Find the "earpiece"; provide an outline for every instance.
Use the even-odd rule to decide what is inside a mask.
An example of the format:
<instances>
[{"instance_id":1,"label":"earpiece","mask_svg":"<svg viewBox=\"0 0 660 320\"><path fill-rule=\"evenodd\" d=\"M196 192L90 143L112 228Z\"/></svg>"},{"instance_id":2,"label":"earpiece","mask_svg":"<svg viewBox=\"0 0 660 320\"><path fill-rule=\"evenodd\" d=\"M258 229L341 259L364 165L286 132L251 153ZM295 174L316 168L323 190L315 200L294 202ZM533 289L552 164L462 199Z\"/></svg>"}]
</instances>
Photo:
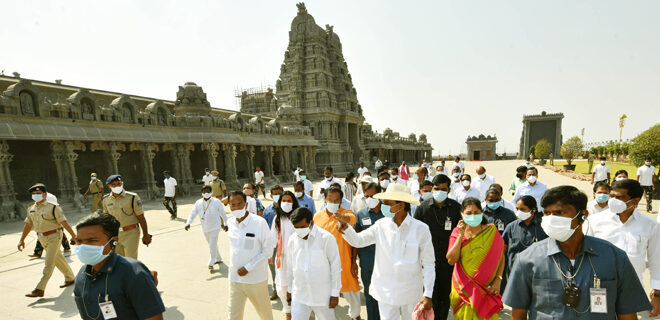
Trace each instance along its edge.
<instances>
[{"instance_id":1,"label":"earpiece","mask_svg":"<svg viewBox=\"0 0 660 320\"><path fill-rule=\"evenodd\" d=\"M116 248L114 247L116 247L118 243L117 241L113 241L111 244L111 248L114 249Z\"/></svg>"}]
</instances>

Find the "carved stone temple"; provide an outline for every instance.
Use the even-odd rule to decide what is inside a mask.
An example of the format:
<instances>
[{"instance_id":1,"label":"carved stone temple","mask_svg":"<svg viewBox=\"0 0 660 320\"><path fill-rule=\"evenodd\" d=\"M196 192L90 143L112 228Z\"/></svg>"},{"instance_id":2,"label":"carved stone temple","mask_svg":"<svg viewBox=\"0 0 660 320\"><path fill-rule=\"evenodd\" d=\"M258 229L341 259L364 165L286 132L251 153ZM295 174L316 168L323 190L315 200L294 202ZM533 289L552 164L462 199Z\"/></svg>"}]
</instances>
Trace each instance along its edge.
<instances>
[{"instance_id":1,"label":"carved stone temple","mask_svg":"<svg viewBox=\"0 0 660 320\"><path fill-rule=\"evenodd\" d=\"M136 191L145 199L162 198L162 170L169 170L178 181L182 194L197 194L204 168L217 169L231 190L252 178L255 167L260 166L264 170L268 184L279 182L290 185L291 170L298 165L306 168L309 176L316 178L325 166L334 166L336 175L355 169L360 161L372 165L376 157L390 162L431 160L432 149L424 134L403 137L388 128L382 133L374 132L365 119L343 55L340 41L331 26L319 27L301 2L291 26L288 46L275 89L240 94L242 110L238 111L212 107L201 86L189 81L180 86L173 101L161 100L134 95L67 85L60 81L50 82L26 79L16 73L12 76L0 75L0 221L14 219L24 215L24 208L29 199L27 188L36 182L44 182L66 210L86 206L81 194L86 190L90 172L97 172L102 181L110 174L122 174L127 190Z\"/></svg>"}]
</instances>

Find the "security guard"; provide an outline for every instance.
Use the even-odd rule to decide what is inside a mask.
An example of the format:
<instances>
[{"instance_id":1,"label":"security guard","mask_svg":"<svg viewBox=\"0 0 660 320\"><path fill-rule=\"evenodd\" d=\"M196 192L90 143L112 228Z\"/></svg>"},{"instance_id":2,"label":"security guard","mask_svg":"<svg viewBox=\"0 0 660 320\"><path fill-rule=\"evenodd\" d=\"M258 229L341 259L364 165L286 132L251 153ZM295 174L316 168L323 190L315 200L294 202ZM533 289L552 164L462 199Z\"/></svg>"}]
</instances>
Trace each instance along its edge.
<instances>
[{"instance_id":1,"label":"security guard","mask_svg":"<svg viewBox=\"0 0 660 320\"><path fill-rule=\"evenodd\" d=\"M65 280L64 284L59 287L63 288L74 284L75 277L72 271L64 257L60 247L61 240L63 235L62 227L68 231L73 239L76 239L76 234L67 222L65 217L62 213L60 206L46 200L46 185L39 183L29 188L32 198L35 202L27 208L27 215L21 238L18 244L18 250L21 251L25 246L24 240L33 226L38 235L38 240L44 248L46 253L44 268L42 277L34 290L30 293L26 294L27 297L43 297L47 283L56 267L64 274Z\"/></svg>"},{"instance_id":2,"label":"security guard","mask_svg":"<svg viewBox=\"0 0 660 320\"><path fill-rule=\"evenodd\" d=\"M145 219L141 200L137 194L132 192L124 191L122 177L119 175L112 175L107 178L106 184L112 192L103 198L103 212L113 215L120 223L120 229L118 237L118 243L115 251L122 256L137 259L140 231L141 227L143 235L142 243L148 246L151 242L151 236L148 232L147 223Z\"/></svg>"},{"instance_id":3,"label":"security guard","mask_svg":"<svg viewBox=\"0 0 660 320\"><path fill-rule=\"evenodd\" d=\"M92 213L94 213L102 207L102 201L104 194L104 189L103 185L101 181L97 179L97 173L91 173L91 177L87 191L86 191L83 196L86 200L88 194L93 195L93 200L91 210Z\"/></svg>"},{"instance_id":4,"label":"security guard","mask_svg":"<svg viewBox=\"0 0 660 320\"><path fill-rule=\"evenodd\" d=\"M212 196L219 199L222 199L227 196L227 190L224 181L219 178L219 171L215 170L211 172L211 179L209 184L212 188Z\"/></svg>"}]
</instances>

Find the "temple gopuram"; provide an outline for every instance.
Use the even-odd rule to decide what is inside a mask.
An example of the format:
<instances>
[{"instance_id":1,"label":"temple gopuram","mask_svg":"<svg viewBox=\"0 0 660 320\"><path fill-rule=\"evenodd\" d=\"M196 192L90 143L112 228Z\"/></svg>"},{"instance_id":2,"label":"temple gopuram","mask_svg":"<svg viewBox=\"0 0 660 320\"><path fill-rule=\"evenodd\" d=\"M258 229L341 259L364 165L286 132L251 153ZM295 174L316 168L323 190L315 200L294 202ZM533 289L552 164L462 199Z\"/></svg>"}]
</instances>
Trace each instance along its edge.
<instances>
[{"instance_id":1,"label":"temple gopuram","mask_svg":"<svg viewBox=\"0 0 660 320\"><path fill-rule=\"evenodd\" d=\"M30 200L27 189L36 182L45 183L65 210L79 209L88 206L82 196L88 186L90 172L96 172L102 181L110 174L122 174L127 190L138 192L143 199L162 198L162 170L168 170L177 179L182 195L197 194L204 168L217 169L228 188L233 189L250 180L257 166L264 170L267 184L291 182L291 170L298 165L307 169L308 176L318 177L325 165L334 167L336 175L356 169L360 161L372 165L375 158L392 162L431 160L432 149L424 134L403 137L389 128L378 134L366 121L342 53L340 41L331 26L319 27L301 2L289 34L289 42L275 90L270 88L264 92L241 92L240 111L212 107L202 87L189 81L178 88L175 100L163 100L128 94L23 78L17 72L10 76L0 75L0 221L17 219L24 215L25 205Z\"/></svg>"}]
</instances>

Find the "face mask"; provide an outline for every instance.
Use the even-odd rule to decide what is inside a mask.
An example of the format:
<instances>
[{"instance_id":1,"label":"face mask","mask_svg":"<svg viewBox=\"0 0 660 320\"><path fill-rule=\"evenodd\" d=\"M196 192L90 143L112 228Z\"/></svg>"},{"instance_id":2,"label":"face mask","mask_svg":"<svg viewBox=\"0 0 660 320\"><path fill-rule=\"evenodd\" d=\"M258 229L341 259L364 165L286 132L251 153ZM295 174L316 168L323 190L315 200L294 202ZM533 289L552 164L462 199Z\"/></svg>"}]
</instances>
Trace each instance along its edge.
<instances>
[{"instance_id":1,"label":"face mask","mask_svg":"<svg viewBox=\"0 0 660 320\"><path fill-rule=\"evenodd\" d=\"M31 194L32 200L36 202L40 202L40 201L44 200L44 194L42 193L40 194Z\"/></svg>"},{"instance_id":2,"label":"face mask","mask_svg":"<svg viewBox=\"0 0 660 320\"><path fill-rule=\"evenodd\" d=\"M123 190L123 186L119 186L115 187L112 187L110 188L113 193L117 194L121 194Z\"/></svg>"},{"instance_id":3,"label":"face mask","mask_svg":"<svg viewBox=\"0 0 660 320\"><path fill-rule=\"evenodd\" d=\"M340 204L330 203L328 203L326 207L327 211L331 213L336 213L338 210L340 206Z\"/></svg>"},{"instance_id":4,"label":"face mask","mask_svg":"<svg viewBox=\"0 0 660 320\"><path fill-rule=\"evenodd\" d=\"M479 179L484 179L486 176L485 172L484 174L478 174Z\"/></svg>"},{"instance_id":5,"label":"face mask","mask_svg":"<svg viewBox=\"0 0 660 320\"><path fill-rule=\"evenodd\" d=\"M104 249L105 245L101 246L93 245L81 244L75 246L75 253L78 258L83 264L90 265L95 265L99 263L104 259L110 255L108 254L103 254ZM111 239L108 243L112 241Z\"/></svg>"},{"instance_id":6,"label":"face mask","mask_svg":"<svg viewBox=\"0 0 660 320\"><path fill-rule=\"evenodd\" d=\"M481 224L483 218L483 214L474 214L470 215L467 215L463 216L463 219L465 223L472 227L475 227Z\"/></svg>"},{"instance_id":7,"label":"face mask","mask_svg":"<svg viewBox=\"0 0 660 320\"><path fill-rule=\"evenodd\" d=\"M528 182L531 183L535 183L537 181L537 177L535 176L528 176L527 179Z\"/></svg>"},{"instance_id":8,"label":"face mask","mask_svg":"<svg viewBox=\"0 0 660 320\"><path fill-rule=\"evenodd\" d=\"M541 224L542 228L547 235L552 238L560 242L564 242L570 238L579 226L579 224L575 229L571 229L571 224L572 220L576 218L580 214L578 213L575 217L571 218L552 215L543 216Z\"/></svg>"},{"instance_id":9,"label":"face mask","mask_svg":"<svg viewBox=\"0 0 660 320\"><path fill-rule=\"evenodd\" d=\"M164 177L166 180L169 176L168 175L164 175Z\"/></svg>"},{"instance_id":10,"label":"face mask","mask_svg":"<svg viewBox=\"0 0 660 320\"><path fill-rule=\"evenodd\" d=\"M436 190L432 192L432 193L434 200L438 202L442 202L447 199L448 194L446 191L438 190Z\"/></svg>"},{"instance_id":11,"label":"face mask","mask_svg":"<svg viewBox=\"0 0 660 320\"><path fill-rule=\"evenodd\" d=\"M303 196L303 192L294 192L295 197L298 198L302 198Z\"/></svg>"},{"instance_id":12,"label":"face mask","mask_svg":"<svg viewBox=\"0 0 660 320\"><path fill-rule=\"evenodd\" d=\"M237 218L242 218L245 214L245 208L242 209L234 210L231 211L232 216L236 217Z\"/></svg>"},{"instance_id":13,"label":"face mask","mask_svg":"<svg viewBox=\"0 0 660 320\"><path fill-rule=\"evenodd\" d=\"M519 210L515 212L515 213L518 219L524 221L530 218L532 214L530 210L530 212L524 212Z\"/></svg>"},{"instance_id":14,"label":"face mask","mask_svg":"<svg viewBox=\"0 0 660 320\"><path fill-rule=\"evenodd\" d=\"M601 166L602 165L605 165L606 161L600 161Z\"/></svg>"},{"instance_id":15,"label":"face mask","mask_svg":"<svg viewBox=\"0 0 660 320\"><path fill-rule=\"evenodd\" d=\"M470 186L470 181L468 180L464 180L461 182L464 187L466 187Z\"/></svg>"},{"instance_id":16,"label":"face mask","mask_svg":"<svg viewBox=\"0 0 660 320\"><path fill-rule=\"evenodd\" d=\"M294 228L294 229L296 233L299 238L303 239L308 236L311 231L312 230L308 227L305 227L301 228Z\"/></svg>"},{"instance_id":17,"label":"face mask","mask_svg":"<svg viewBox=\"0 0 660 320\"><path fill-rule=\"evenodd\" d=\"M300 176L301 180L306 180L306 175L302 175Z\"/></svg>"},{"instance_id":18,"label":"face mask","mask_svg":"<svg viewBox=\"0 0 660 320\"><path fill-rule=\"evenodd\" d=\"M210 172L205 172L205 175L210 175Z\"/></svg>"},{"instance_id":19,"label":"face mask","mask_svg":"<svg viewBox=\"0 0 660 320\"><path fill-rule=\"evenodd\" d=\"M391 178L395 180L398 178L398 175L392 175Z\"/></svg>"},{"instance_id":20,"label":"face mask","mask_svg":"<svg viewBox=\"0 0 660 320\"><path fill-rule=\"evenodd\" d=\"M251 196L255 193L251 190L244 190L243 193L247 196Z\"/></svg>"},{"instance_id":21,"label":"face mask","mask_svg":"<svg viewBox=\"0 0 660 320\"><path fill-rule=\"evenodd\" d=\"M327 182L328 181L331 181L333 178L331 175L330 177L326 177Z\"/></svg>"},{"instance_id":22,"label":"face mask","mask_svg":"<svg viewBox=\"0 0 660 320\"><path fill-rule=\"evenodd\" d=\"M293 207L293 203L289 202L283 202L280 204L282 211L284 211L285 213L289 213L291 212Z\"/></svg>"},{"instance_id":23,"label":"face mask","mask_svg":"<svg viewBox=\"0 0 660 320\"><path fill-rule=\"evenodd\" d=\"M645 161L645 165L650 166L651 164L651 162L649 161Z\"/></svg>"},{"instance_id":24,"label":"face mask","mask_svg":"<svg viewBox=\"0 0 660 320\"><path fill-rule=\"evenodd\" d=\"M610 211L616 214L619 214L628 209L627 203L631 201L632 199L625 202L621 200L614 198L610 198L608 201L608 206Z\"/></svg>"},{"instance_id":25,"label":"face mask","mask_svg":"<svg viewBox=\"0 0 660 320\"><path fill-rule=\"evenodd\" d=\"M597 194L596 193L595 198L597 202L602 204L603 203L608 202L609 198L609 194Z\"/></svg>"},{"instance_id":26,"label":"face mask","mask_svg":"<svg viewBox=\"0 0 660 320\"><path fill-rule=\"evenodd\" d=\"M383 189L387 189L388 186L390 182L389 180L382 180L381 182L380 180L380 185Z\"/></svg>"},{"instance_id":27,"label":"face mask","mask_svg":"<svg viewBox=\"0 0 660 320\"><path fill-rule=\"evenodd\" d=\"M522 179L523 175L521 174L516 174L516 176L518 179Z\"/></svg>"},{"instance_id":28,"label":"face mask","mask_svg":"<svg viewBox=\"0 0 660 320\"><path fill-rule=\"evenodd\" d=\"M433 193L431 192L424 192L421 194L421 198L424 200L427 200L433 198Z\"/></svg>"},{"instance_id":29,"label":"face mask","mask_svg":"<svg viewBox=\"0 0 660 320\"><path fill-rule=\"evenodd\" d=\"M615 178L615 181L621 181L627 179L624 177L619 177Z\"/></svg>"},{"instance_id":30,"label":"face mask","mask_svg":"<svg viewBox=\"0 0 660 320\"><path fill-rule=\"evenodd\" d=\"M365 203L366 201L366 203L370 209L374 209L380 202L378 199L372 198L366 198Z\"/></svg>"},{"instance_id":31,"label":"face mask","mask_svg":"<svg viewBox=\"0 0 660 320\"><path fill-rule=\"evenodd\" d=\"M389 218L393 218L395 214L390 211L391 207L391 206L383 204L381 204L381 211L385 217Z\"/></svg>"},{"instance_id":32,"label":"face mask","mask_svg":"<svg viewBox=\"0 0 660 320\"><path fill-rule=\"evenodd\" d=\"M91 180L95 180L98 178L96 177L91 177Z\"/></svg>"},{"instance_id":33,"label":"face mask","mask_svg":"<svg viewBox=\"0 0 660 320\"><path fill-rule=\"evenodd\" d=\"M278 202L281 196L282 195L277 194L279 195L273 195L272 198L273 196L273 201L276 202Z\"/></svg>"},{"instance_id":34,"label":"face mask","mask_svg":"<svg viewBox=\"0 0 660 320\"><path fill-rule=\"evenodd\" d=\"M489 202L488 204L487 202L487 207L492 210L496 210L501 207L502 202Z\"/></svg>"},{"instance_id":35,"label":"face mask","mask_svg":"<svg viewBox=\"0 0 660 320\"><path fill-rule=\"evenodd\" d=\"M456 178L458 178L460 176L460 172L457 172L452 175Z\"/></svg>"},{"instance_id":36,"label":"face mask","mask_svg":"<svg viewBox=\"0 0 660 320\"><path fill-rule=\"evenodd\" d=\"M205 199L209 199L212 195L212 193L202 193L203 198Z\"/></svg>"},{"instance_id":37,"label":"face mask","mask_svg":"<svg viewBox=\"0 0 660 320\"><path fill-rule=\"evenodd\" d=\"M212 181L213 180L217 179L217 176L213 175L211 177Z\"/></svg>"}]
</instances>

